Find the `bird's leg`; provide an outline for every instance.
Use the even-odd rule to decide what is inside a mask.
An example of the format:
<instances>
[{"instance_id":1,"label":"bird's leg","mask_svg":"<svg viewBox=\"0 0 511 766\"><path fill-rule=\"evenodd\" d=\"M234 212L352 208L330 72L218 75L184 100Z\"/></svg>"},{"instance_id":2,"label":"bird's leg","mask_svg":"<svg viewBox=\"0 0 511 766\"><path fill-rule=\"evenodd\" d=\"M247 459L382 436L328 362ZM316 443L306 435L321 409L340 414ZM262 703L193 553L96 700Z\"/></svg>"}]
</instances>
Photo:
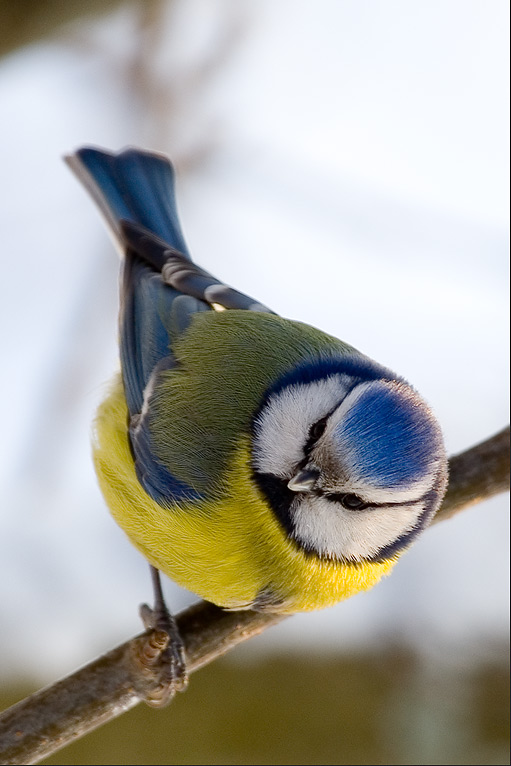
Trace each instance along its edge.
<instances>
[{"instance_id":1,"label":"bird's leg","mask_svg":"<svg viewBox=\"0 0 511 766\"><path fill-rule=\"evenodd\" d=\"M151 632L148 638L149 643L145 652L147 659L145 663L145 670L150 669L154 676L155 684L155 691L147 695L146 702L151 705L157 707L167 704L177 691L184 691L188 682L184 647L175 618L169 611L165 603L162 590L159 570L150 565L153 586L154 600L154 605L152 609L146 604L142 604L140 608L140 615L146 629Z\"/></svg>"}]
</instances>

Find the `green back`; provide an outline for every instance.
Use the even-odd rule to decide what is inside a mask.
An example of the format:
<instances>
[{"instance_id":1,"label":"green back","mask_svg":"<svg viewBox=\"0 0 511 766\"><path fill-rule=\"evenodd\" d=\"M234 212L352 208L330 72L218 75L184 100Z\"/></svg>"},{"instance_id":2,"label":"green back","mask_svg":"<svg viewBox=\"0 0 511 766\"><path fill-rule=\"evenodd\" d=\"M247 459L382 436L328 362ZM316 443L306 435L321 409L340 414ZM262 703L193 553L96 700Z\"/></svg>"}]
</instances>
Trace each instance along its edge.
<instances>
[{"instance_id":1,"label":"green back","mask_svg":"<svg viewBox=\"0 0 511 766\"><path fill-rule=\"evenodd\" d=\"M221 312L214 311L195 314L187 330L174 342L172 350L177 363L177 368L162 373L150 404L149 428L155 455L174 475L199 492L218 489L223 472L229 464L229 457L240 435L249 431L251 419L259 406L265 392L281 376L303 361L313 358L326 359L359 352L335 338L308 325L281 318L277 315L247 311L230 310Z\"/></svg>"}]
</instances>

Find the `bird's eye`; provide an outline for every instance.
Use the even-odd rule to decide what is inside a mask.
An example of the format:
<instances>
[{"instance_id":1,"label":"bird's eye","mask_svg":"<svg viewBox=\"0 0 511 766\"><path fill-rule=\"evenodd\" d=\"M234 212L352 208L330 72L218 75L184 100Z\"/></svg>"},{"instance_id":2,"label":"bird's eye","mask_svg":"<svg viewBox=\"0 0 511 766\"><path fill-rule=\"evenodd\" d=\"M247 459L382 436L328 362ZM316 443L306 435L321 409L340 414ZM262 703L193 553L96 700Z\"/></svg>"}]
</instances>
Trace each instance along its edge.
<instances>
[{"instance_id":1,"label":"bird's eye","mask_svg":"<svg viewBox=\"0 0 511 766\"><path fill-rule=\"evenodd\" d=\"M342 498L341 502L344 507L349 510L362 510L367 507L367 503L365 503L363 499L358 496L354 494L345 494Z\"/></svg>"},{"instance_id":2,"label":"bird's eye","mask_svg":"<svg viewBox=\"0 0 511 766\"><path fill-rule=\"evenodd\" d=\"M340 503L346 510L363 510L368 507L368 504L360 497L354 494L348 493L342 493L336 494L333 493L325 495L329 500Z\"/></svg>"},{"instance_id":3,"label":"bird's eye","mask_svg":"<svg viewBox=\"0 0 511 766\"><path fill-rule=\"evenodd\" d=\"M311 443L316 442L323 434L326 428L326 418L323 418L312 425L309 432L309 439Z\"/></svg>"},{"instance_id":4,"label":"bird's eye","mask_svg":"<svg viewBox=\"0 0 511 766\"><path fill-rule=\"evenodd\" d=\"M315 423L310 427L306 444L304 446L304 451L306 458L309 456L317 441L323 434L326 428L327 421L328 417L326 416Z\"/></svg>"}]
</instances>

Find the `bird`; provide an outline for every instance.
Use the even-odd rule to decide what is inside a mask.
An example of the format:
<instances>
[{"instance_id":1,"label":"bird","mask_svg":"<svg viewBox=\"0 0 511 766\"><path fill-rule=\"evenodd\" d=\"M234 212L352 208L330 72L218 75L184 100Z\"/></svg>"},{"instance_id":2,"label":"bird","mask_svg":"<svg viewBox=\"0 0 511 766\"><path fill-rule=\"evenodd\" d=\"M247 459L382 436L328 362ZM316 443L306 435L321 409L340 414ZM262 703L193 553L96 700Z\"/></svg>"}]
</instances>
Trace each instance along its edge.
<instances>
[{"instance_id":1,"label":"bird","mask_svg":"<svg viewBox=\"0 0 511 766\"><path fill-rule=\"evenodd\" d=\"M100 486L113 518L152 567L200 597L228 610L253 610L288 614L325 608L376 585L430 523L445 496L448 478L447 459L441 428L429 405L406 380L338 338L307 324L280 316L255 299L225 284L192 262L177 215L174 167L164 154L130 147L117 153L86 145L69 155L65 160L100 209L121 255L119 330L120 368L95 416L93 458Z\"/></svg>"}]
</instances>

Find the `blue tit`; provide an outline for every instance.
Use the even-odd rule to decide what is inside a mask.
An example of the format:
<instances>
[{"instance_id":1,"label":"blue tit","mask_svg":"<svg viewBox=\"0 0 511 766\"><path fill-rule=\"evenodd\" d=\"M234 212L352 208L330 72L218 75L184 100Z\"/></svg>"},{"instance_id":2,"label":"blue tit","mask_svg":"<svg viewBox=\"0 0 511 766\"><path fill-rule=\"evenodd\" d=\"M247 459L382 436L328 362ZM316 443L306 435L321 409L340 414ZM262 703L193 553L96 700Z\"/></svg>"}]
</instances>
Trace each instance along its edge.
<instances>
[{"instance_id":1,"label":"blue tit","mask_svg":"<svg viewBox=\"0 0 511 766\"><path fill-rule=\"evenodd\" d=\"M290 613L327 607L375 585L430 522L443 499L447 482L447 459L440 427L427 404L405 380L336 338L306 324L280 317L257 301L225 285L192 262L177 218L172 165L164 156L132 148L115 155L95 148L82 148L66 160L100 208L121 251L120 351L121 369L96 417L93 460L102 491L114 518L149 562L185 588L222 607Z\"/></svg>"}]
</instances>

